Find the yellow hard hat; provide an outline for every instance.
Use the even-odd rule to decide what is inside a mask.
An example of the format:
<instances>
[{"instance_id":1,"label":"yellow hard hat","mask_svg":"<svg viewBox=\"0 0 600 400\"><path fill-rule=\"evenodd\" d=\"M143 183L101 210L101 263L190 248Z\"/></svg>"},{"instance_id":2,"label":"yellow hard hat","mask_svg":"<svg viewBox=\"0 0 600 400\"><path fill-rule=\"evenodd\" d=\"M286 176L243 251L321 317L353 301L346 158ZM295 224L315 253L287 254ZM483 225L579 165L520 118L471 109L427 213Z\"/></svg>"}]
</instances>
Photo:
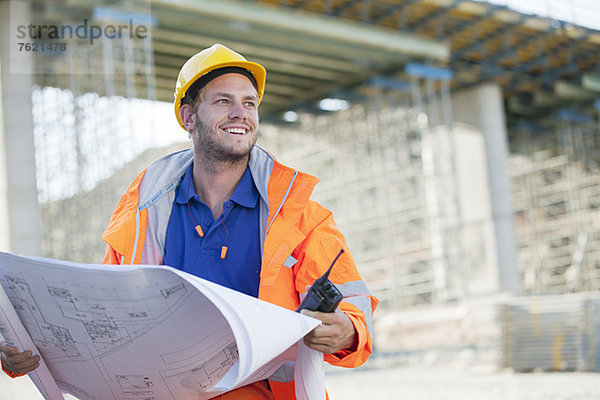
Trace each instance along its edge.
<instances>
[{"instance_id":1,"label":"yellow hard hat","mask_svg":"<svg viewBox=\"0 0 600 400\"><path fill-rule=\"evenodd\" d=\"M237 67L249 72L255 81L254 83L258 93L258 104L262 99L266 77L266 70L262 65L248 61L241 55L221 44L215 44L209 48L203 50L188 59L181 69L177 79L174 95L174 100L175 114L180 126L185 129L179 114L180 108L188 90L193 83L210 72L220 68L231 67Z\"/></svg>"}]
</instances>

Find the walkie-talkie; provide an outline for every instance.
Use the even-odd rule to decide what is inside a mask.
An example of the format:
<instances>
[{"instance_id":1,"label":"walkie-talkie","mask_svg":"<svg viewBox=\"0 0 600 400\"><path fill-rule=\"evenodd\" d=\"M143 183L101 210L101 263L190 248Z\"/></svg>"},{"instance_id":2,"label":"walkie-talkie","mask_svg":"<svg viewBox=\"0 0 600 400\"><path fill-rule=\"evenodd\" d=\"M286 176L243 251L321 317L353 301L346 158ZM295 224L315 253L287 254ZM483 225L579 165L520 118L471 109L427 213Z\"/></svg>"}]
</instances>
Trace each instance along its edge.
<instances>
[{"instance_id":1,"label":"walkie-talkie","mask_svg":"<svg viewBox=\"0 0 600 400\"><path fill-rule=\"evenodd\" d=\"M327 313L334 312L340 301L344 298L339 289L327 278L333 266L344 250L342 248L326 272L313 283L302 302L295 312L299 312L304 309L323 312Z\"/></svg>"}]
</instances>

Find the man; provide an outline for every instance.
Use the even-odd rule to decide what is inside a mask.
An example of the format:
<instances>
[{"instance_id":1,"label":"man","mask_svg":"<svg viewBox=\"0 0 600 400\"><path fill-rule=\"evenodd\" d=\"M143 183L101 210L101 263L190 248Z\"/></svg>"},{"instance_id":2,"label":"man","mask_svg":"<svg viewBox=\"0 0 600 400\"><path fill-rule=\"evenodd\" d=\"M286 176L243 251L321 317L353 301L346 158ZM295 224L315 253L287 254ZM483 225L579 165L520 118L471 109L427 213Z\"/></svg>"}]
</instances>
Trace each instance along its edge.
<instances>
[{"instance_id":1,"label":"man","mask_svg":"<svg viewBox=\"0 0 600 400\"><path fill-rule=\"evenodd\" d=\"M372 351L371 315L378 302L360 278L343 237L335 225L331 212L309 199L318 179L282 165L256 144L258 125L258 108L263 96L266 73L264 68L222 45L217 44L191 57L180 70L175 92L175 116L192 140L192 148L165 156L157 160L138 176L120 201L103 236L108 245L104 262L112 264L161 264L170 265L201 277L292 310L296 309L311 284L328 268L340 249L345 249L329 277L345 295L335 313L307 313L324 322L303 338L306 345L325 354L325 360L337 366L354 367L364 363ZM294 399L293 366L285 365L265 382L258 382L227 393L222 399ZM5 370L24 374L37 366L39 356L2 347Z\"/></svg>"}]
</instances>

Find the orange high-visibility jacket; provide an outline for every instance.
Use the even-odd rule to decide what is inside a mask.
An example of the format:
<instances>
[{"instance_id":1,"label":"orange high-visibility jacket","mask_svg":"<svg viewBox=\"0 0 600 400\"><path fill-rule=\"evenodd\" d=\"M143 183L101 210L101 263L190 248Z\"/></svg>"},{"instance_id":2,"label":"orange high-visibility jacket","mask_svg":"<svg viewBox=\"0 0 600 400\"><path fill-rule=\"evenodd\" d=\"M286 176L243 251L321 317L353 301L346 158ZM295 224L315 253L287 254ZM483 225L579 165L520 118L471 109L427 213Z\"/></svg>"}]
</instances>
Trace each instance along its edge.
<instances>
[{"instance_id":1,"label":"orange high-visibility jacket","mask_svg":"<svg viewBox=\"0 0 600 400\"><path fill-rule=\"evenodd\" d=\"M273 156L258 146L254 146L250 155L249 166L255 184L260 194L260 212L262 260L258 298L294 311L299 304L299 298L315 280L325 272L341 248L345 250L330 274L330 278L345 296L339 307L351 320L358 334L357 350L325 355L325 360L334 365L345 367L356 367L364 363L372 352L372 314L378 302L360 277L343 236L335 224L331 212L309 198L318 179L280 164ZM138 176L121 199L102 237L108 244L104 262L114 264L162 264L167 227L177 188L185 172L194 159L192 149L186 149L163 157L157 160ZM268 379L276 399L294 399L293 365L288 363Z\"/></svg>"}]
</instances>

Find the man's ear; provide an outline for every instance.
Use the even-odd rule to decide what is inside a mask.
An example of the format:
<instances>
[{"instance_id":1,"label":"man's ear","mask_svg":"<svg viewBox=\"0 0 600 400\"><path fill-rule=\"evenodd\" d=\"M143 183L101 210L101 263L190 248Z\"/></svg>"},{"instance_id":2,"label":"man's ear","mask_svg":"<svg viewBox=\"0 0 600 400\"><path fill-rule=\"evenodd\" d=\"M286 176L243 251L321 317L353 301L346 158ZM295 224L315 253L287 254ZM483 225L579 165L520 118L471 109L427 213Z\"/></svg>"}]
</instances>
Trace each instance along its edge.
<instances>
[{"instance_id":1,"label":"man's ear","mask_svg":"<svg viewBox=\"0 0 600 400\"><path fill-rule=\"evenodd\" d=\"M182 104L179 110L179 114L182 122L186 130L190 131L194 129L195 127L195 114L190 104Z\"/></svg>"}]
</instances>

